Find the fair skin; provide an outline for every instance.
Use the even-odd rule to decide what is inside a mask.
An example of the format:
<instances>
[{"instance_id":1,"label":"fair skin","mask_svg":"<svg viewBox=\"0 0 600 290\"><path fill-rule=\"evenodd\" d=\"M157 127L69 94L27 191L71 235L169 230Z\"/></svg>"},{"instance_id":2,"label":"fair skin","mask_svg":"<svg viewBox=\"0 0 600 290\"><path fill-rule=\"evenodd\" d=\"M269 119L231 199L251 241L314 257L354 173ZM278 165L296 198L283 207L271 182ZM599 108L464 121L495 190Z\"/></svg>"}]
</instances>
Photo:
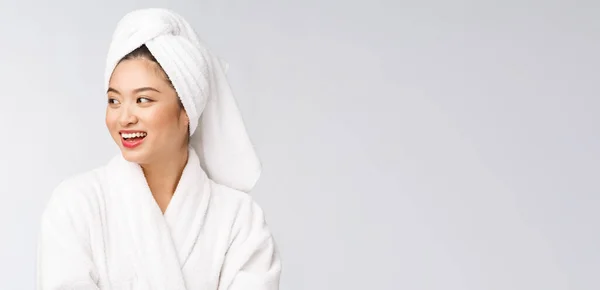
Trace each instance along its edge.
<instances>
[{"instance_id":1,"label":"fair skin","mask_svg":"<svg viewBox=\"0 0 600 290\"><path fill-rule=\"evenodd\" d=\"M160 209L164 213L174 193L188 158L188 116L180 106L178 97L175 91L169 83L167 77L157 64L149 60L140 58L136 59L125 60L118 64L111 77L107 94L108 102L105 122L111 136L119 147L124 158L141 166L151 191ZM146 133L142 143L134 148L124 147L121 130L129 130Z\"/></svg>"}]
</instances>

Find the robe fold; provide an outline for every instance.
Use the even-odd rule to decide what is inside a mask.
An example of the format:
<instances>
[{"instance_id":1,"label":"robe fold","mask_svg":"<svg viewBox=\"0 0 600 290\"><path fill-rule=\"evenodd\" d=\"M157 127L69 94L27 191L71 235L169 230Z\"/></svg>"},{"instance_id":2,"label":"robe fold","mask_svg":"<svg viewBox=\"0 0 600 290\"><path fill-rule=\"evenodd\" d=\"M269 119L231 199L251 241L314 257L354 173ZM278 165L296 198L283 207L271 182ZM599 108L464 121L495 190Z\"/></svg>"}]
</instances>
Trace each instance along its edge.
<instances>
[{"instance_id":1,"label":"robe fold","mask_svg":"<svg viewBox=\"0 0 600 290\"><path fill-rule=\"evenodd\" d=\"M154 290L278 290L281 267L281 261L261 207L246 193L213 182L202 169L197 153L190 146L188 160L174 194L164 214L159 208L150 191L140 166L127 161L120 155L112 159L107 165L72 177L62 182L55 190L42 215L37 260L37 290L71 289L76 290Z\"/></svg>"}]
</instances>

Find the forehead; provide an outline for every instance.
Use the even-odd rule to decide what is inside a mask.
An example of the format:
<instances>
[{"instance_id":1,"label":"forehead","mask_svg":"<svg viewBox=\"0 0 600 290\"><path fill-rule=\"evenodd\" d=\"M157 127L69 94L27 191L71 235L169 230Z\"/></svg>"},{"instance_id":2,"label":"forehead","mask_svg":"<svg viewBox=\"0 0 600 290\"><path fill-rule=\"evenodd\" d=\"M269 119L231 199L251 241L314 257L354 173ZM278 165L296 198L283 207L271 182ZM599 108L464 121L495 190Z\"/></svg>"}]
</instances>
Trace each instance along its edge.
<instances>
[{"instance_id":1,"label":"forehead","mask_svg":"<svg viewBox=\"0 0 600 290\"><path fill-rule=\"evenodd\" d=\"M161 69L158 64L146 59L133 59L129 60L125 60L119 63L115 68L109 82L110 86L117 89L132 89L149 86L156 87L162 87L168 85L166 74Z\"/></svg>"}]
</instances>

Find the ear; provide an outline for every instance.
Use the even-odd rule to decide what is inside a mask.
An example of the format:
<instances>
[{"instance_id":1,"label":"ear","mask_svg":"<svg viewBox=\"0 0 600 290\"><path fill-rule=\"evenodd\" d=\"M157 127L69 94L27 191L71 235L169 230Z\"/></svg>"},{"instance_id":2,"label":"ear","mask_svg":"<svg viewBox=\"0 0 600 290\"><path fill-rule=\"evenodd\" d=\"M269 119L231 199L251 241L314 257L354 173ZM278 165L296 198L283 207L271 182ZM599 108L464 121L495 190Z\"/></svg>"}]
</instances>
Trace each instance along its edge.
<instances>
[{"instance_id":1,"label":"ear","mask_svg":"<svg viewBox=\"0 0 600 290\"><path fill-rule=\"evenodd\" d=\"M186 111L182 109L183 117L185 124L185 125L189 127L190 122L189 117Z\"/></svg>"}]
</instances>

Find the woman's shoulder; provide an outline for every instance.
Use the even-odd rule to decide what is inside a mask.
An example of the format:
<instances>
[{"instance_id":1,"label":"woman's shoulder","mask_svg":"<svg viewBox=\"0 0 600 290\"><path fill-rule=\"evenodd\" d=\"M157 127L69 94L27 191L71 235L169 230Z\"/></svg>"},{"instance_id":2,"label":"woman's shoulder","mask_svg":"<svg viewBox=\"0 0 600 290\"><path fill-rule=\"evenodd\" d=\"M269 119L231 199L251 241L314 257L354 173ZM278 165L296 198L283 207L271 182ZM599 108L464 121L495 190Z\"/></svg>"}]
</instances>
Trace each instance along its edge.
<instances>
[{"instance_id":1,"label":"woman's shoulder","mask_svg":"<svg viewBox=\"0 0 600 290\"><path fill-rule=\"evenodd\" d=\"M234 215L234 219L249 220L255 219L264 220L265 216L263 209L251 194L241 191L213 182L212 181L211 204L212 209L223 213L225 212Z\"/></svg>"},{"instance_id":2,"label":"woman's shoulder","mask_svg":"<svg viewBox=\"0 0 600 290\"><path fill-rule=\"evenodd\" d=\"M54 189L53 195L72 195L85 196L101 190L106 180L105 173L105 167L104 166L73 174L65 178L58 183Z\"/></svg>"},{"instance_id":3,"label":"woman's shoulder","mask_svg":"<svg viewBox=\"0 0 600 290\"><path fill-rule=\"evenodd\" d=\"M105 176L104 167L98 167L93 169L73 174L61 180L53 189L46 207L46 211L61 210L66 212L73 211L79 211L94 210L97 206L102 194L104 190Z\"/></svg>"},{"instance_id":4,"label":"woman's shoulder","mask_svg":"<svg viewBox=\"0 0 600 290\"><path fill-rule=\"evenodd\" d=\"M231 208L235 208L256 203L250 194L215 182L211 180L211 199L213 203L217 203L224 207Z\"/></svg>"}]
</instances>

